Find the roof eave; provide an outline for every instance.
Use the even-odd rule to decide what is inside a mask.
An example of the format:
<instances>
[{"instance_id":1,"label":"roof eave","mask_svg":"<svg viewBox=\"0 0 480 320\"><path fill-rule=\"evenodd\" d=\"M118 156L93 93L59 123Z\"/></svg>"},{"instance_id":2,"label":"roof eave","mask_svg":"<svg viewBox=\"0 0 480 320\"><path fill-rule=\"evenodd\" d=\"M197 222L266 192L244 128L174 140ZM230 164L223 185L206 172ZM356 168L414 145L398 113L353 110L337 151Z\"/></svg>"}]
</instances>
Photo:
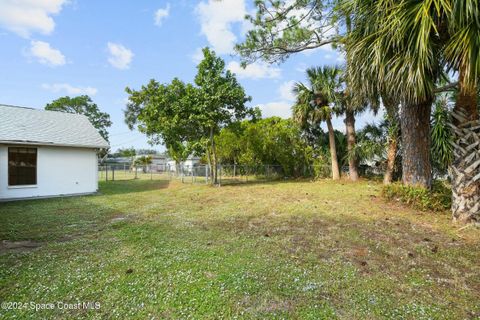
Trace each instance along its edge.
<instances>
[{"instance_id":1,"label":"roof eave","mask_svg":"<svg viewBox=\"0 0 480 320\"><path fill-rule=\"evenodd\" d=\"M92 145L70 144L62 144L51 142L31 141L9 140L0 140L0 144L19 145L29 145L48 146L65 147L84 148L103 149L107 149L110 147L108 144L104 145Z\"/></svg>"}]
</instances>

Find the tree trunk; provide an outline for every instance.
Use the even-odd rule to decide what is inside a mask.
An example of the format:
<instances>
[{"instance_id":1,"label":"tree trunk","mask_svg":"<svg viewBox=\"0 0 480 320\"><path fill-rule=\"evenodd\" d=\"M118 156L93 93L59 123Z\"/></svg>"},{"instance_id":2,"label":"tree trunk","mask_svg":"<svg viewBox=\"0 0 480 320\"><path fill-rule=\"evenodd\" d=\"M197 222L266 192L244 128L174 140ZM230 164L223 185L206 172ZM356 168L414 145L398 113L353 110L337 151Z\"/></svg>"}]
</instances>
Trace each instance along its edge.
<instances>
[{"instance_id":1,"label":"tree trunk","mask_svg":"<svg viewBox=\"0 0 480 320\"><path fill-rule=\"evenodd\" d=\"M454 221L465 223L477 221L480 221L480 124L477 106L477 88L466 84L464 70L460 69L459 80L460 89L454 109L453 114L453 125L452 123L454 148L453 147L454 158L449 170L452 183L452 213Z\"/></svg>"},{"instance_id":2,"label":"tree trunk","mask_svg":"<svg viewBox=\"0 0 480 320\"><path fill-rule=\"evenodd\" d=\"M213 131L213 128L211 128L210 131L210 139L212 154L212 163L213 177L212 182L214 185L218 184L218 172L217 159L216 148Z\"/></svg>"},{"instance_id":3,"label":"tree trunk","mask_svg":"<svg viewBox=\"0 0 480 320\"><path fill-rule=\"evenodd\" d=\"M388 145L387 154L387 159L386 168L383 181L384 185L388 185L392 183L393 179L393 172L394 174L396 156L398 148L398 140L399 136L398 123L398 105L391 99L385 96L382 96L382 100L385 107L389 123Z\"/></svg>"},{"instance_id":4,"label":"tree trunk","mask_svg":"<svg viewBox=\"0 0 480 320\"><path fill-rule=\"evenodd\" d=\"M349 154L349 178L353 181L357 181L359 176L358 173L358 165L357 160L355 156L351 156L350 154L355 147L356 142L355 125L355 119L354 112L350 110L346 110L346 117L345 121L346 127L347 142L347 146Z\"/></svg>"},{"instance_id":5,"label":"tree trunk","mask_svg":"<svg viewBox=\"0 0 480 320\"><path fill-rule=\"evenodd\" d=\"M398 141L396 138L390 137L388 142L387 159L386 168L383 181L384 185L390 185L393 179L393 173L395 165L395 161L398 145Z\"/></svg>"},{"instance_id":6,"label":"tree trunk","mask_svg":"<svg viewBox=\"0 0 480 320\"><path fill-rule=\"evenodd\" d=\"M430 117L432 101L428 100L417 104L403 105L400 120L401 124L403 157L402 166L402 180L405 185L418 186L430 189L432 182L432 172L430 158L431 135L430 130Z\"/></svg>"},{"instance_id":7,"label":"tree trunk","mask_svg":"<svg viewBox=\"0 0 480 320\"><path fill-rule=\"evenodd\" d=\"M330 118L327 118L326 122L327 124L329 135L329 142L331 158L332 174L333 181L334 180L339 180L340 178L340 174L339 167L336 150L335 139L334 131L332 123Z\"/></svg>"},{"instance_id":8,"label":"tree trunk","mask_svg":"<svg viewBox=\"0 0 480 320\"><path fill-rule=\"evenodd\" d=\"M465 116L464 122L469 121L474 121L479 119L478 109L477 92L477 86L467 85L465 78L465 71L461 68L459 75L459 91L454 109L457 113L459 112L464 114ZM457 125L461 124L462 121L458 119L454 119L454 124Z\"/></svg>"},{"instance_id":9,"label":"tree trunk","mask_svg":"<svg viewBox=\"0 0 480 320\"><path fill-rule=\"evenodd\" d=\"M213 173L212 166L211 153L210 149L207 144L206 150L207 154L207 158L208 164L210 181L213 181Z\"/></svg>"}]
</instances>

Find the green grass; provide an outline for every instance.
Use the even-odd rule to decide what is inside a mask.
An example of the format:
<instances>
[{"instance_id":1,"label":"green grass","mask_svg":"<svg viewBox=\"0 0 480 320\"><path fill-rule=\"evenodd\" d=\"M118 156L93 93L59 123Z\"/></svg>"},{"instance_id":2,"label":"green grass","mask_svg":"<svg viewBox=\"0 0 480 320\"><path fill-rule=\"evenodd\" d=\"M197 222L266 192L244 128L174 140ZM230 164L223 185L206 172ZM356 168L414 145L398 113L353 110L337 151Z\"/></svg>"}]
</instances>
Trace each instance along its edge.
<instances>
[{"instance_id":1,"label":"green grass","mask_svg":"<svg viewBox=\"0 0 480 320\"><path fill-rule=\"evenodd\" d=\"M480 317L480 230L473 228L462 229L451 224L449 214L425 213L383 202L380 197L381 186L374 182L364 181L356 183L324 181L314 182L280 182L241 184L218 188L201 185L184 184L174 181L144 179L101 183L101 195L69 198L0 203L0 239L12 241L29 240L41 243L35 250L3 250L0 254L0 301L47 303L59 301L71 303L92 301L101 302L100 310L0 310L0 318L178 319L259 318L327 319L466 319Z\"/></svg>"}]
</instances>

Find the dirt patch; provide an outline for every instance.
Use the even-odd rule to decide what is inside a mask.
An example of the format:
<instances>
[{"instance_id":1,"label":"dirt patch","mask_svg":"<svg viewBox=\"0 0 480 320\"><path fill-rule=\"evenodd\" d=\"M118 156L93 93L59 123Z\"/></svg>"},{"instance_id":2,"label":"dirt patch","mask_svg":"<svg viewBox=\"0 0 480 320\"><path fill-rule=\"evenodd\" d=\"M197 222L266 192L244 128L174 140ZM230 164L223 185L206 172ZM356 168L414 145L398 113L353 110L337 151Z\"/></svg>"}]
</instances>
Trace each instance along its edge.
<instances>
[{"instance_id":1,"label":"dirt patch","mask_svg":"<svg viewBox=\"0 0 480 320\"><path fill-rule=\"evenodd\" d=\"M239 300L238 305L241 311L243 311L249 314L265 313L269 313L288 312L294 309L295 305L292 300L272 299L265 300L260 298L256 299L250 296L246 296Z\"/></svg>"},{"instance_id":2,"label":"dirt patch","mask_svg":"<svg viewBox=\"0 0 480 320\"><path fill-rule=\"evenodd\" d=\"M16 241L2 240L0 243L0 254L3 254L13 252L31 251L41 246L43 244L41 243L28 240L22 241Z\"/></svg>"}]
</instances>

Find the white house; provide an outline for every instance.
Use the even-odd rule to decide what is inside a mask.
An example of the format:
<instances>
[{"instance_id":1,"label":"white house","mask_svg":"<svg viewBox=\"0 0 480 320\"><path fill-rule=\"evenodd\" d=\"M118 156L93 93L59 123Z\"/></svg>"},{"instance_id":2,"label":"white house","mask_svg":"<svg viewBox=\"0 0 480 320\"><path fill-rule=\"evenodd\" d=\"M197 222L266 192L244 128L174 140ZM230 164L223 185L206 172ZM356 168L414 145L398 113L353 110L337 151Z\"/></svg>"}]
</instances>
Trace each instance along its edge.
<instances>
[{"instance_id":1,"label":"white house","mask_svg":"<svg viewBox=\"0 0 480 320\"><path fill-rule=\"evenodd\" d=\"M85 194L94 193L98 188L97 149L108 148L108 144L101 136L85 116L81 115L4 105L0 105L0 200Z\"/></svg>"},{"instance_id":2,"label":"white house","mask_svg":"<svg viewBox=\"0 0 480 320\"><path fill-rule=\"evenodd\" d=\"M191 156L189 156L187 159L178 165L183 166L184 170L191 172L193 167L194 167L200 164L201 157ZM174 159L167 159L167 165L171 172L176 172L177 168L177 165Z\"/></svg>"}]
</instances>

